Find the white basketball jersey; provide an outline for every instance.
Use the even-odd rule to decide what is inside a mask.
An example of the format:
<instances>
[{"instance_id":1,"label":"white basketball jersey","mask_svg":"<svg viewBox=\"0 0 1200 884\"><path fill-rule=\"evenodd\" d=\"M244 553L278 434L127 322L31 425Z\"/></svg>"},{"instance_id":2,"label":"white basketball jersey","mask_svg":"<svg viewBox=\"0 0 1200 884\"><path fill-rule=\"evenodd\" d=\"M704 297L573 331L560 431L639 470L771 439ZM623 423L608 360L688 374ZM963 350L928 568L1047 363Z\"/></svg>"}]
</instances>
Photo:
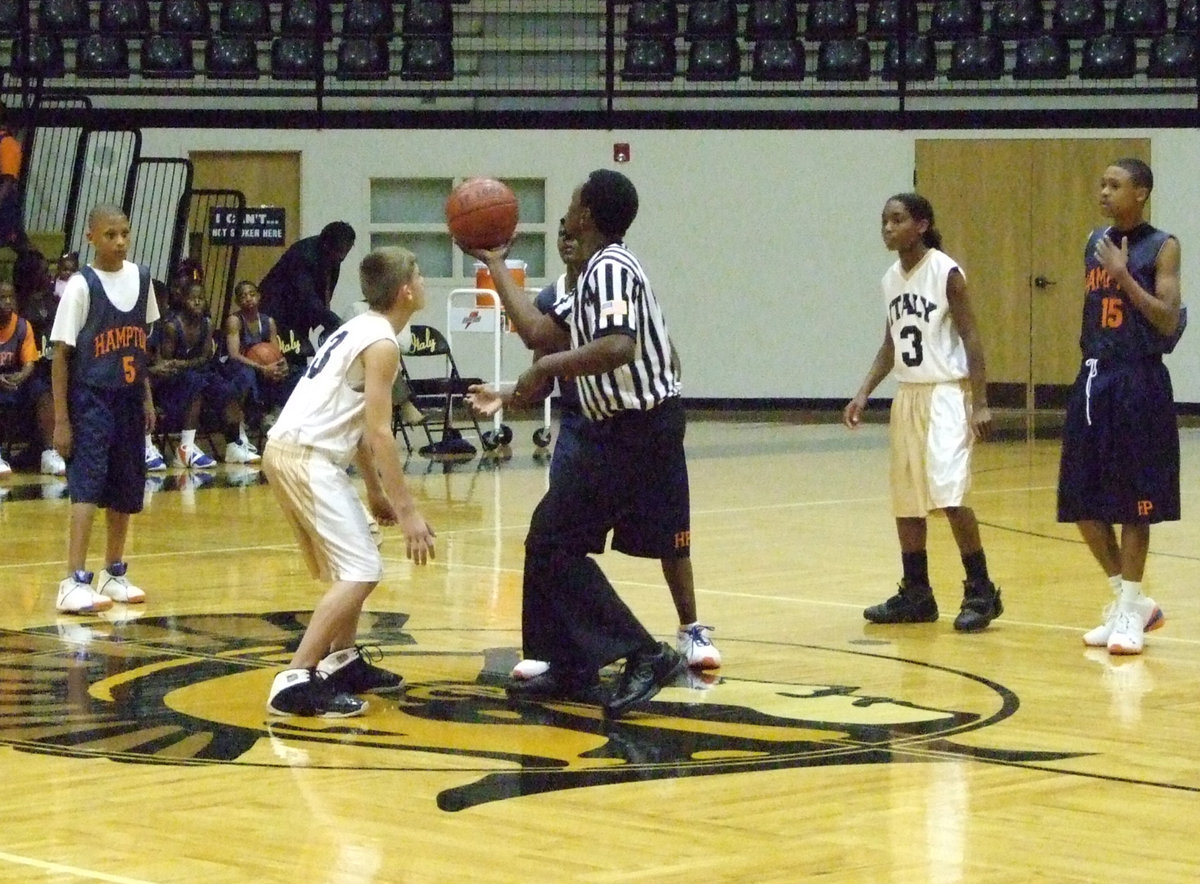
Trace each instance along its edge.
<instances>
[{"instance_id":1,"label":"white basketball jersey","mask_svg":"<svg viewBox=\"0 0 1200 884\"><path fill-rule=\"evenodd\" d=\"M351 461L363 433L363 414L365 410L364 365L360 355L368 346L385 339L398 348L396 334L387 318L375 312L367 312L351 319L335 330L318 350L268 434L268 438L309 446L325 453L335 462L345 465Z\"/></svg>"},{"instance_id":2,"label":"white basketball jersey","mask_svg":"<svg viewBox=\"0 0 1200 884\"><path fill-rule=\"evenodd\" d=\"M906 276L898 259L883 276L882 286L890 333L895 347L893 374L898 381L914 383L937 383L968 378L967 358L962 339L952 320L947 293L947 281L951 271L960 268L952 258L937 249L930 249Z\"/></svg>"}]
</instances>

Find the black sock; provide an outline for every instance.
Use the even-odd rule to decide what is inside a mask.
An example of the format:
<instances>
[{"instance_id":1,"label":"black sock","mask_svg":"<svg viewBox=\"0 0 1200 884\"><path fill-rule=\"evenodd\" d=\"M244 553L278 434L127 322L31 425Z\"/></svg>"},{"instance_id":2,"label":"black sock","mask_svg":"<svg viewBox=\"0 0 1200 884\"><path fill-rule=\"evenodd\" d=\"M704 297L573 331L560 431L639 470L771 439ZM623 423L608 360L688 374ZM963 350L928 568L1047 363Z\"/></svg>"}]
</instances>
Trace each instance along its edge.
<instances>
[{"instance_id":1,"label":"black sock","mask_svg":"<svg viewBox=\"0 0 1200 884\"><path fill-rule=\"evenodd\" d=\"M903 579L911 586L916 585L929 586L927 551L923 550L919 552L902 553Z\"/></svg>"},{"instance_id":2,"label":"black sock","mask_svg":"<svg viewBox=\"0 0 1200 884\"><path fill-rule=\"evenodd\" d=\"M966 573L967 580L971 582L987 582L989 578L988 573L985 552L981 549L976 552L962 557L962 560Z\"/></svg>"}]
</instances>

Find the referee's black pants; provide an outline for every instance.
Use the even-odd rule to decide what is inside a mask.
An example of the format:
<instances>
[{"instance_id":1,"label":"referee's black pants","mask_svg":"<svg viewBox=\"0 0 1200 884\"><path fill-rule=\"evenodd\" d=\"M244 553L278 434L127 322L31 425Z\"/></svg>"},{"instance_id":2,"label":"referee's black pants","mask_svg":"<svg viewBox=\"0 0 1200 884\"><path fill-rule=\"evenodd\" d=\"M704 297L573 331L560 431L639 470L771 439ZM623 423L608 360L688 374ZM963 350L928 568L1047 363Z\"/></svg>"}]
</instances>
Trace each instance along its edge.
<instances>
[{"instance_id":1,"label":"referee's black pants","mask_svg":"<svg viewBox=\"0 0 1200 884\"><path fill-rule=\"evenodd\" d=\"M649 412L629 412L582 427L579 440L534 512L526 542L522 611L523 653L527 658L544 660L557 670L589 674L640 649L653 649L657 643L623 601L590 555L604 552L608 533L630 507L634 494L647 471L653 471L665 446L682 445L685 422L684 409L678 399L671 399Z\"/></svg>"}]
</instances>

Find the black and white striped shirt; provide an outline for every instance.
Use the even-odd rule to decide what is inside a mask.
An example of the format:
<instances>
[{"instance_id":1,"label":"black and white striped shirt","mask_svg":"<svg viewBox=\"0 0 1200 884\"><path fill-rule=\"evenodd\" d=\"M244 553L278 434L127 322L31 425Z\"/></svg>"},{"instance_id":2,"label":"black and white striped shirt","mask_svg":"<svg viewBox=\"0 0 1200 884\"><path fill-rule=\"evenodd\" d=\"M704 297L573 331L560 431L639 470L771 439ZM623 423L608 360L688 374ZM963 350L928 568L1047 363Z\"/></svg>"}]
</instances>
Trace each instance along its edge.
<instances>
[{"instance_id":1,"label":"black and white striped shirt","mask_svg":"<svg viewBox=\"0 0 1200 884\"><path fill-rule=\"evenodd\" d=\"M609 334L625 334L634 338L636 346L632 362L605 374L582 376L575 378L584 414L591 420L602 420L623 411L652 409L668 398L680 395L680 381L672 370L670 346L665 319L644 272L634 255L622 243L614 243L602 249L592 257L578 280L574 296L562 298L554 304L554 312L570 330L573 349Z\"/></svg>"}]
</instances>

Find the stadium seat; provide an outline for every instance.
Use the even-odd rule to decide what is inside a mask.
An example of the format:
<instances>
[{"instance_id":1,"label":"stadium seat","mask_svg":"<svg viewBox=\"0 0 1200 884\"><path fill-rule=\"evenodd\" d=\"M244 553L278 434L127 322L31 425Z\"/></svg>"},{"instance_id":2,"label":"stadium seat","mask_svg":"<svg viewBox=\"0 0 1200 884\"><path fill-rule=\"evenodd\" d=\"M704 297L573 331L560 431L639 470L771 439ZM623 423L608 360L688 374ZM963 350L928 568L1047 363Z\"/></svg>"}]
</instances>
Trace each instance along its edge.
<instances>
[{"instance_id":1,"label":"stadium seat","mask_svg":"<svg viewBox=\"0 0 1200 884\"><path fill-rule=\"evenodd\" d=\"M758 2L750 2L747 9L745 35L748 40L794 40L798 31L798 20L795 5L791 0L758 0Z\"/></svg>"},{"instance_id":2,"label":"stadium seat","mask_svg":"<svg viewBox=\"0 0 1200 884\"><path fill-rule=\"evenodd\" d=\"M1176 12L1175 33L1197 34L1200 23L1200 16L1198 10L1200 3L1196 0L1180 0Z\"/></svg>"},{"instance_id":3,"label":"stadium seat","mask_svg":"<svg viewBox=\"0 0 1200 884\"><path fill-rule=\"evenodd\" d=\"M903 69L905 82L931 81L937 77L937 62L933 41L928 37L919 35L906 38L905 45ZM899 39L893 39L887 43L884 53L882 77L885 81L898 81L901 65Z\"/></svg>"},{"instance_id":4,"label":"stadium seat","mask_svg":"<svg viewBox=\"0 0 1200 884\"><path fill-rule=\"evenodd\" d=\"M11 53L11 71L14 75L47 78L58 78L65 75L65 66L62 39L57 34L28 34L28 43L21 36L13 39Z\"/></svg>"},{"instance_id":5,"label":"stadium seat","mask_svg":"<svg viewBox=\"0 0 1200 884\"><path fill-rule=\"evenodd\" d=\"M1103 34L1087 41L1083 48L1079 73L1080 79L1093 80L1126 79L1136 74L1137 55L1133 38L1126 35L1112 34Z\"/></svg>"},{"instance_id":6,"label":"stadium seat","mask_svg":"<svg viewBox=\"0 0 1200 884\"><path fill-rule=\"evenodd\" d=\"M751 79L758 81L801 81L806 75L806 59L803 45L795 39L760 39L755 42L752 56Z\"/></svg>"},{"instance_id":7,"label":"stadium seat","mask_svg":"<svg viewBox=\"0 0 1200 884\"><path fill-rule=\"evenodd\" d=\"M35 31L42 33L64 36L83 36L91 32L89 9L86 0L40 0L37 7L37 24Z\"/></svg>"},{"instance_id":8,"label":"stadium seat","mask_svg":"<svg viewBox=\"0 0 1200 884\"><path fill-rule=\"evenodd\" d=\"M703 38L735 38L739 30L736 3L713 0L694 0L687 4L687 15L684 35L690 39Z\"/></svg>"},{"instance_id":9,"label":"stadium seat","mask_svg":"<svg viewBox=\"0 0 1200 884\"><path fill-rule=\"evenodd\" d=\"M285 0L282 8L280 20L280 35L286 37L309 36L328 36L331 32L331 16L329 3L324 0Z\"/></svg>"},{"instance_id":10,"label":"stadium seat","mask_svg":"<svg viewBox=\"0 0 1200 884\"><path fill-rule=\"evenodd\" d=\"M808 39L826 41L853 38L857 36L858 26L857 8L853 0L812 0L808 7L805 22L805 34Z\"/></svg>"},{"instance_id":11,"label":"stadium seat","mask_svg":"<svg viewBox=\"0 0 1200 884\"><path fill-rule=\"evenodd\" d=\"M1055 0L1052 15L1052 23L1051 32L1057 36L1076 39L1084 39L1100 35L1105 29L1105 12L1102 0Z\"/></svg>"},{"instance_id":12,"label":"stadium seat","mask_svg":"<svg viewBox=\"0 0 1200 884\"><path fill-rule=\"evenodd\" d=\"M261 74L256 43L252 37L240 34L234 35L223 34L214 36L209 39L205 48L205 73L207 77L215 79L258 79Z\"/></svg>"},{"instance_id":13,"label":"stadium seat","mask_svg":"<svg viewBox=\"0 0 1200 884\"><path fill-rule=\"evenodd\" d=\"M130 72L128 46L125 38L114 34L91 34L82 40L76 48L76 76L91 78L129 78Z\"/></svg>"},{"instance_id":14,"label":"stadium seat","mask_svg":"<svg viewBox=\"0 0 1200 884\"><path fill-rule=\"evenodd\" d=\"M947 75L950 80L997 80L1004 74L1005 61L1003 45L999 38L991 35L959 38L952 43L950 62Z\"/></svg>"},{"instance_id":15,"label":"stadium seat","mask_svg":"<svg viewBox=\"0 0 1200 884\"><path fill-rule=\"evenodd\" d=\"M691 81L732 81L740 78L740 48L737 38L703 39L693 40L689 46L686 78Z\"/></svg>"},{"instance_id":16,"label":"stadium seat","mask_svg":"<svg viewBox=\"0 0 1200 884\"><path fill-rule=\"evenodd\" d=\"M454 61L452 39L448 37L418 37L405 40L401 52L401 78L408 80L449 80L454 78Z\"/></svg>"},{"instance_id":17,"label":"stadium seat","mask_svg":"<svg viewBox=\"0 0 1200 884\"><path fill-rule=\"evenodd\" d=\"M411 0L405 4L402 19L402 33L407 36L449 36L453 34L453 12L450 0L424 0L417 2Z\"/></svg>"},{"instance_id":18,"label":"stadium seat","mask_svg":"<svg viewBox=\"0 0 1200 884\"><path fill-rule=\"evenodd\" d=\"M208 4L202 0L162 0L159 13L159 34L195 37L207 37L211 32L211 18Z\"/></svg>"},{"instance_id":19,"label":"stadium seat","mask_svg":"<svg viewBox=\"0 0 1200 884\"><path fill-rule=\"evenodd\" d=\"M911 0L871 0L868 5L866 15L865 36L876 39L889 39L899 34L902 16L907 37L915 37L919 31L917 4Z\"/></svg>"},{"instance_id":20,"label":"stadium seat","mask_svg":"<svg viewBox=\"0 0 1200 884\"><path fill-rule=\"evenodd\" d=\"M387 39L380 37L357 37L343 39L338 47L335 73L339 80L386 80L390 75L389 53Z\"/></svg>"},{"instance_id":21,"label":"stadium seat","mask_svg":"<svg viewBox=\"0 0 1200 884\"><path fill-rule=\"evenodd\" d=\"M640 37L626 39L622 72L622 79L633 81L663 81L672 80L676 74L676 50L674 37Z\"/></svg>"},{"instance_id":22,"label":"stadium seat","mask_svg":"<svg viewBox=\"0 0 1200 884\"><path fill-rule=\"evenodd\" d=\"M980 0L939 0L933 4L927 35L936 40L953 40L980 36L983 32L983 14Z\"/></svg>"},{"instance_id":23,"label":"stadium seat","mask_svg":"<svg viewBox=\"0 0 1200 884\"><path fill-rule=\"evenodd\" d=\"M819 46L817 60L817 78L821 81L864 81L870 79L870 50L868 42L864 39L830 39L822 42Z\"/></svg>"},{"instance_id":24,"label":"stadium seat","mask_svg":"<svg viewBox=\"0 0 1200 884\"><path fill-rule=\"evenodd\" d=\"M0 36L9 37L18 35L21 31L25 18L27 9L25 0L0 0Z\"/></svg>"},{"instance_id":25,"label":"stadium seat","mask_svg":"<svg viewBox=\"0 0 1200 884\"><path fill-rule=\"evenodd\" d=\"M1000 0L991 9L990 33L1003 40L1020 40L1034 37L1043 33L1045 29L1044 11L1041 0Z\"/></svg>"},{"instance_id":26,"label":"stadium seat","mask_svg":"<svg viewBox=\"0 0 1200 884\"><path fill-rule=\"evenodd\" d=\"M1115 8L1113 27L1114 33L1145 38L1155 37L1166 32L1168 28L1168 13L1166 0L1118 0Z\"/></svg>"},{"instance_id":27,"label":"stadium seat","mask_svg":"<svg viewBox=\"0 0 1200 884\"><path fill-rule=\"evenodd\" d=\"M142 42L140 71L143 76L150 78L192 78L195 72L190 39L179 35L153 34Z\"/></svg>"},{"instance_id":28,"label":"stadium seat","mask_svg":"<svg viewBox=\"0 0 1200 884\"><path fill-rule=\"evenodd\" d=\"M1197 77L1196 37L1191 34L1172 33L1160 36L1151 45L1147 74L1150 78L1163 79L1193 79Z\"/></svg>"},{"instance_id":29,"label":"stadium seat","mask_svg":"<svg viewBox=\"0 0 1200 884\"><path fill-rule=\"evenodd\" d=\"M322 58L317 44L311 39L304 37L279 37L272 40L271 55L271 74L273 79L282 80L315 80L323 71Z\"/></svg>"},{"instance_id":30,"label":"stadium seat","mask_svg":"<svg viewBox=\"0 0 1200 884\"><path fill-rule=\"evenodd\" d=\"M675 36L678 31L678 10L675 2L639 2L635 1L630 3L626 18L626 37L659 36Z\"/></svg>"},{"instance_id":31,"label":"stadium seat","mask_svg":"<svg viewBox=\"0 0 1200 884\"><path fill-rule=\"evenodd\" d=\"M1035 80L1057 80L1066 78L1070 72L1070 50L1066 38L1047 34L1019 41L1017 46L1013 74L1014 79L1022 81Z\"/></svg>"},{"instance_id":32,"label":"stadium seat","mask_svg":"<svg viewBox=\"0 0 1200 884\"><path fill-rule=\"evenodd\" d=\"M148 0L101 0L98 17L98 29L100 33L110 34L126 37L140 36L151 32L151 15Z\"/></svg>"},{"instance_id":33,"label":"stadium seat","mask_svg":"<svg viewBox=\"0 0 1200 884\"><path fill-rule=\"evenodd\" d=\"M271 23L267 0L222 0L219 17L220 31L225 34L237 34L262 38L270 36L272 32Z\"/></svg>"},{"instance_id":34,"label":"stadium seat","mask_svg":"<svg viewBox=\"0 0 1200 884\"><path fill-rule=\"evenodd\" d=\"M349 0L344 4L341 32L342 36L377 36L390 37L395 34L395 18L391 0Z\"/></svg>"}]
</instances>

